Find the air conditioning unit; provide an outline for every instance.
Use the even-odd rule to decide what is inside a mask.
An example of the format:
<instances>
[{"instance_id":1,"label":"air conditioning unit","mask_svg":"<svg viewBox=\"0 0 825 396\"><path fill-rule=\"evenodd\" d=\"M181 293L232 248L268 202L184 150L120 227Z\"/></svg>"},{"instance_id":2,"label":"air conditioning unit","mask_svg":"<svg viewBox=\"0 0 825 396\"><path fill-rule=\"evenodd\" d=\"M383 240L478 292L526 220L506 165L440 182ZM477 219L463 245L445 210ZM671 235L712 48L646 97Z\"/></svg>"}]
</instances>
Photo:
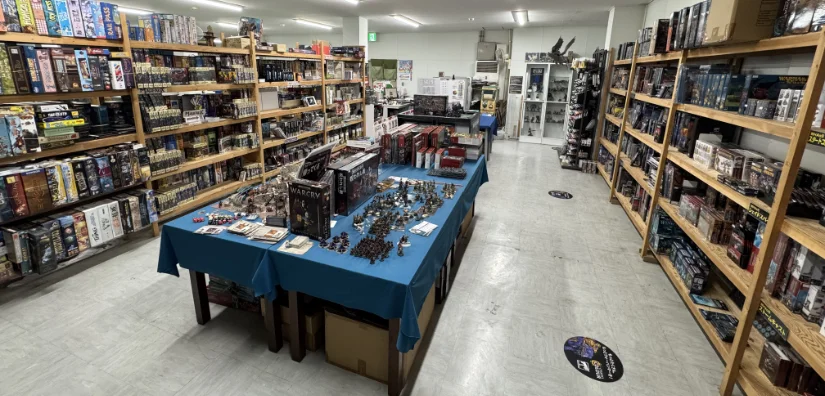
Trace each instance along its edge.
<instances>
[{"instance_id":1,"label":"air conditioning unit","mask_svg":"<svg viewBox=\"0 0 825 396\"><path fill-rule=\"evenodd\" d=\"M476 61L475 70L473 77L473 80L487 81L492 82L498 82L499 76L499 62L495 61Z\"/></svg>"}]
</instances>

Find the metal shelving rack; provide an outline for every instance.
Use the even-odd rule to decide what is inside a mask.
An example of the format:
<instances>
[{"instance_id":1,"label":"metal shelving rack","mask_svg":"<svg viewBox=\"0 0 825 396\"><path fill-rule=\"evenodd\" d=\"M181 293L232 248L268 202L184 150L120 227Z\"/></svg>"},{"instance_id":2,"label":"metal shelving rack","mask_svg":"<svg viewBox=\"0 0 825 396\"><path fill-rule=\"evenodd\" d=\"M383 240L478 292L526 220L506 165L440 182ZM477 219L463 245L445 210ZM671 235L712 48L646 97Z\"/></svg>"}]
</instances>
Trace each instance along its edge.
<instances>
[{"instance_id":1,"label":"metal shelving rack","mask_svg":"<svg viewBox=\"0 0 825 396\"><path fill-rule=\"evenodd\" d=\"M757 365L764 340L752 327L755 316L762 303L789 328L788 342L821 376L825 377L825 337L819 333L819 327L791 312L780 302L764 292L768 269L780 232L825 258L825 228L813 220L789 217L785 215L802 156L810 138L812 121L825 77L821 67L825 50L825 31L800 35L767 39L754 42L686 50L639 58L635 50L632 59L614 61L607 74L612 76L612 67L631 67L629 80L632 84L636 67L643 64L674 63L680 66L690 61L726 59L730 61L747 56L807 52L815 53L797 123L777 122L704 107L676 103L674 99L662 99L617 89L610 89L611 94L626 96L622 120L607 114L602 107L600 123L609 122L620 127L619 144L626 132L660 153L660 164L653 187L649 187L644 172L629 166L629 162L617 146L603 138L600 126L598 143L615 156L614 172L611 176L600 167L600 172L610 187L610 201L621 205L643 238L640 254L645 261L658 262L726 366L719 394L729 396L737 383L748 395L785 395L791 393L785 389L773 386ZM789 144L774 203L770 206L757 199L744 196L717 181L715 172L696 165L688 156L669 147L676 112L683 112L714 119L788 140ZM677 206L659 199L664 170L668 161L693 175L747 210L752 207L770 212L753 274L741 268L727 257L723 247L706 242L694 226L679 216ZM704 294L725 301L740 321L732 344L723 342L699 312L667 256L651 253L649 230L656 206L662 208L708 257L719 270L746 298L741 310L717 284L711 285ZM663 144L654 144L653 139L625 125L632 99L670 108ZM616 193L618 170L622 166L652 197L647 219L632 210L628 199Z\"/></svg>"},{"instance_id":2,"label":"metal shelving rack","mask_svg":"<svg viewBox=\"0 0 825 396\"><path fill-rule=\"evenodd\" d=\"M32 101L66 100L89 97L95 103L99 103L101 98L115 96L131 96L135 133L82 142L69 146L52 150L0 159L0 165L8 165L21 162L83 152L123 143L134 142L145 144L147 138L177 134L252 121L260 143L259 148L248 150L236 150L188 162L175 171L152 177L146 184L146 188L153 188L152 182L162 177L244 155L249 162L258 162L263 165L263 149L322 134L325 143L329 132L345 126L362 123L362 130L367 130L364 118L329 127L325 121L325 130L300 134L296 140L263 141L261 133L261 119L279 117L288 114L298 114L305 111L326 110L323 105L272 113L261 113L258 89L265 87L301 85L319 85L323 96L327 85L347 83L361 83L362 98L346 102L350 104L364 103L365 93L364 79L352 80L327 80L323 71L321 81L285 83L223 84L183 85L164 88L165 92L208 90L247 89L251 91L251 98L259 103L257 116L237 120L229 119L194 125L186 125L176 129L157 133L146 133L143 128L138 96L141 90L137 88L124 90L16 95L0 95L0 104L16 103ZM121 24L124 29L122 40L111 40L65 37L53 37L22 33L0 33L0 42L61 45L79 47L99 47L122 48L121 56L131 57L132 48L195 52L215 54L242 54L250 56L250 66L257 71L257 56L267 56L290 59L314 59L323 62L327 60L360 63L362 77L366 75L364 59L324 55L324 45L320 49L320 54L282 53L273 52L257 53L254 44L248 49L136 41L130 40L124 28L128 27L126 13L120 12ZM178 206L175 210L160 216L160 222L164 222L230 194L241 187L261 182L279 173L277 169L245 181L227 181L198 192L196 199ZM156 237L161 232L158 223L153 223L153 232ZM74 206L79 202L61 207L63 209ZM95 196L102 199L111 194Z\"/></svg>"}]
</instances>

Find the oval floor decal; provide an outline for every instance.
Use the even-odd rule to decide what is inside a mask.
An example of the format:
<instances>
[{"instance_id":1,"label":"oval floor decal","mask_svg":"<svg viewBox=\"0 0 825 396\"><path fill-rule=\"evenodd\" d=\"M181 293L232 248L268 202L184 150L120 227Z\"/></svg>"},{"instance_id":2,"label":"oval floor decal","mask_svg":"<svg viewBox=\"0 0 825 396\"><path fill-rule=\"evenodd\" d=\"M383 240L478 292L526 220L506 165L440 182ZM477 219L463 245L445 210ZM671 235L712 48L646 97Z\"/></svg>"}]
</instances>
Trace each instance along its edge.
<instances>
[{"instance_id":1,"label":"oval floor decal","mask_svg":"<svg viewBox=\"0 0 825 396\"><path fill-rule=\"evenodd\" d=\"M571 365L584 375L592 379L602 382L614 382L619 380L623 374L623 366L617 355L609 348L598 341L587 337L572 337L565 342L564 348L564 352Z\"/></svg>"},{"instance_id":2,"label":"oval floor decal","mask_svg":"<svg viewBox=\"0 0 825 396\"><path fill-rule=\"evenodd\" d=\"M556 190L553 190L548 192L550 195L556 198L563 199L570 199L574 196L568 192Z\"/></svg>"}]
</instances>

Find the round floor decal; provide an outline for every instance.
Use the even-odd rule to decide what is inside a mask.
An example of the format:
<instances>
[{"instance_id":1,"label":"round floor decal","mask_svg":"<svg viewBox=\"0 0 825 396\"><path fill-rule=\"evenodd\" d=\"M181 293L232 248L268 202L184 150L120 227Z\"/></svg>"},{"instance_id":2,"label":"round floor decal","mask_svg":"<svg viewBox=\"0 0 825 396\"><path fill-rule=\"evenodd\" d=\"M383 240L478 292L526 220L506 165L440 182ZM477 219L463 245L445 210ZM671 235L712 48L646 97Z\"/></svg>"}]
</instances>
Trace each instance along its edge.
<instances>
[{"instance_id":1,"label":"round floor decal","mask_svg":"<svg viewBox=\"0 0 825 396\"><path fill-rule=\"evenodd\" d=\"M574 196L568 192L556 190L551 190L548 194L556 198L563 199L570 199Z\"/></svg>"},{"instance_id":2,"label":"round floor decal","mask_svg":"<svg viewBox=\"0 0 825 396\"><path fill-rule=\"evenodd\" d=\"M598 341L587 337L572 337L566 341L564 348L564 352L571 365L584 375L592 379L602 382L614 382L619 380L623 375L623 366L617 355L609 348Z\"/></svg>"}]
</instances>

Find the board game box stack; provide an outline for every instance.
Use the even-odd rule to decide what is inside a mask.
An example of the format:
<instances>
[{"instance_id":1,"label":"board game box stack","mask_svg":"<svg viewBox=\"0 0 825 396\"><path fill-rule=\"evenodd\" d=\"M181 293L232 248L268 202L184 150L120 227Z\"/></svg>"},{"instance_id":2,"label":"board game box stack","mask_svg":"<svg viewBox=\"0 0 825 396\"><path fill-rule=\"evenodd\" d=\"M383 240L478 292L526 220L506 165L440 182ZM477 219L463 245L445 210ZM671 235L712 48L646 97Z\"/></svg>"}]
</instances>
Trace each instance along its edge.
<instances>
[{"instance_id":1,"label":"board game box stack","mask_svg":"<svg viewBox=\"0 0 825 396\"><path fill-rule=\"evenodd\" d=\"M148 177L148 166L146 149L141 146L127 144L89 152L85 155L66 159L54 159L43 161L20 168L0 169L0 193L4 198L0 204L0 223L8 223L17 219L47 212L91 197L142 184Z\"/></svg>"},{"instance_id":2,"label":"board game box stack","mask_svg":"<svg viewBox=\"0 0 825 396\"><path fill-rule=\"evenodd\" d=\"M58 37L77 37L116 40L122 39L122 28L118 5L94 0L49 0L45 1L17 0L3 1L3 20L0 24L0 31L28 33Z\"/></svg>"},{"instance_id":3,"label":"board game box stack","mask_svg":"<svg viewBox=\"0 0 825 396\"><path fill-rule=\"evenodd\" d=\"M197 45L199 36L195 17L170 14L163 14L156 13L148 15L142 15L138 16L138 22L137 26L129 26L129 40L193 45Z\"/></svg>"},{"instance_id":4,"label":"board game box stack","mask_svg":"<svg viewBox=\"0 0 825 396\"><path fill-rule=\"evenodd\" d=\"M14 45L10 43L0 43L0 87L3 95L102 91L121 90L135 87L132 71L132 60L127 58L113 58L109 49L96 47L82 48L63 47L59 48L42 48L29 44Z\"/></svg>"},{"instance_id":5,"label":"board game box stack","mask_svg":"<svg viewBox=\"0 0 825 396\"><path fill-rule=\"evenodd\" d=\"M0 257L0 282L34 274L43 274L55 270L60 262L71 259L90 249L99 248L123 236L143 229L158 220L155 208L152 189L135 189L62 212L1 228L4 246L7 253L6 258L11 265L11 271L8 270L8 264Z\"/></svg>"},{"instance_id":6,"label":"board game box stack","mask_svg":"<svg viewBox=\"0 0 825 396\"><path fill-rule=\"evenodd\" d=\"M676 99L680 103L690 104L722 110L738 112L743 115L786 122L795 122L798 111L802 103L803 94L808 76L780 75L760 75L752 74L744 75L731 73L730 66L721 64L714 65L683 65L680 69L678 77L680 81Z\"/></svg>"},{"instance_id":7,"label":"board game box stack","mask_svg":"<svg viewBox=\"0 0 825 396\"><path fill-rule=\"evenodd\" d=\"M257 82L257 73L251 65L248 55L224 54L219 57L161 50L133 49L131 54L134 61L134 76L138 88L160 88L178 85L213 84L217 83L240 84L251 84Z\"/></svg>"}]
</instances>

